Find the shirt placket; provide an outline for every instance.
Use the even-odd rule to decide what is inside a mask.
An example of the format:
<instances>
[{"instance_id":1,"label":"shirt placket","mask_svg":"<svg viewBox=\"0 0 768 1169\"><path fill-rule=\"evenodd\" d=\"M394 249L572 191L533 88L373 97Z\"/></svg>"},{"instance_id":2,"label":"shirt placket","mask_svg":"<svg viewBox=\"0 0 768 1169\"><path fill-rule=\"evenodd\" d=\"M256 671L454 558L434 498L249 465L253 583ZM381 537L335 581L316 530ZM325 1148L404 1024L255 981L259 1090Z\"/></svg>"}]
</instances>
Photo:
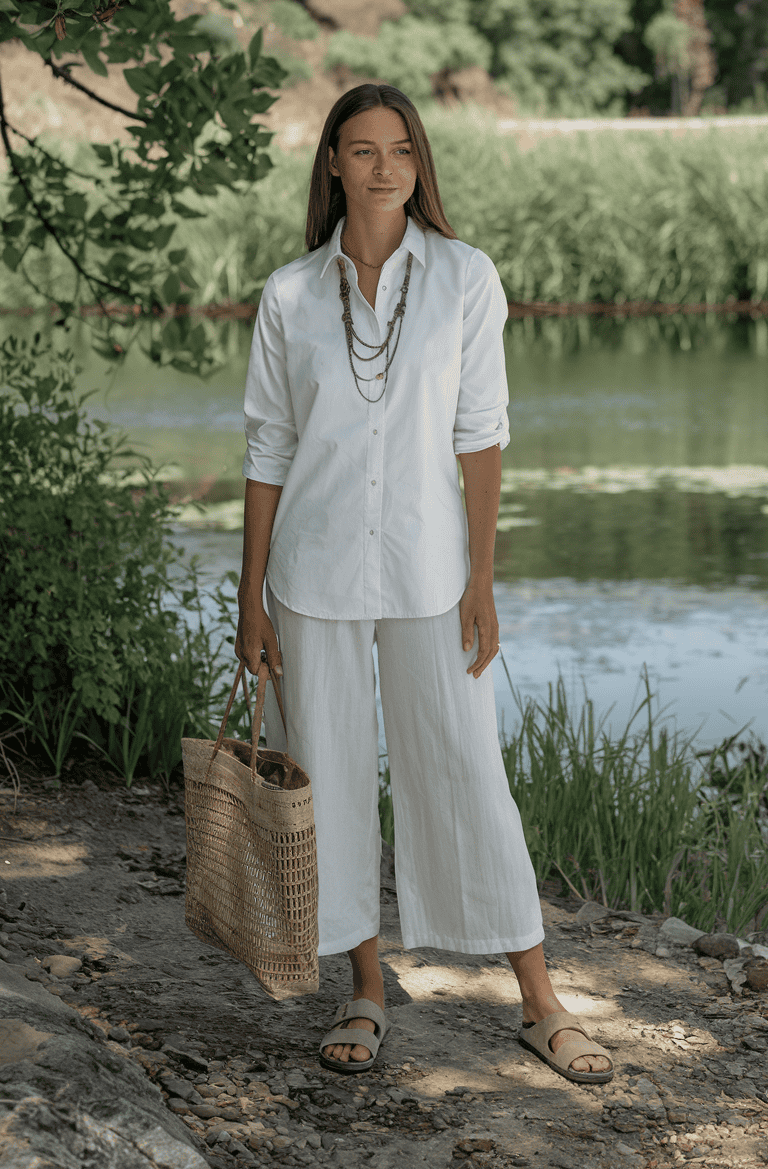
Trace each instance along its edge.
<instances>
[{"instance_id":1,"label":"shirt placket","mask_svg":"<svg viewBox=\"0 0 768 1169\"><path fill-rule=\"evenodd\" d=\"M373 380L362 384L363 391L369 399L367 406L364 494L364 540L363 585L365 614L367 618L375 617L381 613L381 585L382 539L381 523L384 480L384 433L385 407L382 381ZM377 307L375 311L364 301L371 323L375 320L377 344L381 344L386 335L387 307L386 286L388 282L382 271L376 298ZM381 359L371 363L371 374L384 368L386 358L384 354Z\"/></svg>"}]
</instances>

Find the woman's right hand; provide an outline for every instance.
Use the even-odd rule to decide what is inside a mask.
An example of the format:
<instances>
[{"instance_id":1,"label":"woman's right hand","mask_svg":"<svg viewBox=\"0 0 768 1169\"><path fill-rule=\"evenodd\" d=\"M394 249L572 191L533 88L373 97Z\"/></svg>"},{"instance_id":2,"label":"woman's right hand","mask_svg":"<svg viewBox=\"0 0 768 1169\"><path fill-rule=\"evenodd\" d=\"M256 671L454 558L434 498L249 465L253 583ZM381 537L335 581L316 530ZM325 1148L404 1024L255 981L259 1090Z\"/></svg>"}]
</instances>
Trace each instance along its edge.
<instances>
[{"instance_id":1,"label":"woman's right hand","mask_svg":"<svg viewBox=\"0 0 768 1169\"><path fill-rule=\"evenodd\" d=\"M235 655L246 667L252 675L257 674L261 660L261 651L265 649L267 661L271 669L278 677L282 676L282 658L278 648L278 643L274 628L269 617L261 604L253 605L240 600L238 628L235 643Z\"/></svg>"}]
</instances>

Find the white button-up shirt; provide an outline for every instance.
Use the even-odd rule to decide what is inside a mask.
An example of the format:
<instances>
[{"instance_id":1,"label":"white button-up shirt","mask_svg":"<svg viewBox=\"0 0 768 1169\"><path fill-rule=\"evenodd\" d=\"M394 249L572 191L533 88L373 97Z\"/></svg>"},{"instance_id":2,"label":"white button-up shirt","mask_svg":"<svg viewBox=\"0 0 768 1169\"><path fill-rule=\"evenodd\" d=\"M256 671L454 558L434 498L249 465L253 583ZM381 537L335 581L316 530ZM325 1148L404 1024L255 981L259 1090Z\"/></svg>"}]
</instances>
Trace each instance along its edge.
<instances>
[{"instance_id":1,"label":"white button-up shirt","mask_svg":"<svg viewBox=\"0 0 768 1169\"><path fill-rule=\"evenodd\" d=\"M459 601L469 577L468 535L455 455L509 444L508 399L502 332L507 316L506 298L494 265L483 252L432 231L424 233L410 218L401 245L382 267L373 309L360 292L353 262L346 260L354 329L366 341L379 346L400 297L408 252L414 256L402 332L383 397L369 404L358 391L350 368L339 294L340 221L327 244L272 273L264 287L255 326L245 390L246 477L283 487L274 521L266 579L278 600L296 612L322 618L351 620L432 616L445 612ZM373 362L354 362L359 374L369 378L384 369L385 355ZM385 382L360 382L367 397L377 399Z\"/></svg>"}]
</instances>

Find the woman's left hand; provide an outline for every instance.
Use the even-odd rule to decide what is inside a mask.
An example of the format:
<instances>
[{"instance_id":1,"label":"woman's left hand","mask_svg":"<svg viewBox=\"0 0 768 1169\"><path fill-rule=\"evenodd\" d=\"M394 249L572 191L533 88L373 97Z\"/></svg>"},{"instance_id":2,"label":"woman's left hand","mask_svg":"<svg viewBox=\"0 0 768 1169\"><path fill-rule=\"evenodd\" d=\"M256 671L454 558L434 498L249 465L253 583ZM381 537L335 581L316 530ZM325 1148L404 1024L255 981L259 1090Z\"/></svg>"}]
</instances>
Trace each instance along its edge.
<instances>
[{"instance_id":1,"label":"woman's left hand","mask_svg":"<svg viewBox=\"0 0 768 1169\"><path fill-rule=\"evenodd\" d=\"M465 651L470 650L474 642L474 626L478 629L479 646L477 656L466 672L471 673L478 678L496 655L499 647L499 627L493 594L492 582L484 583L477 583L470 580L459 604L463 647Z\"/></svg>"}]
</instances>

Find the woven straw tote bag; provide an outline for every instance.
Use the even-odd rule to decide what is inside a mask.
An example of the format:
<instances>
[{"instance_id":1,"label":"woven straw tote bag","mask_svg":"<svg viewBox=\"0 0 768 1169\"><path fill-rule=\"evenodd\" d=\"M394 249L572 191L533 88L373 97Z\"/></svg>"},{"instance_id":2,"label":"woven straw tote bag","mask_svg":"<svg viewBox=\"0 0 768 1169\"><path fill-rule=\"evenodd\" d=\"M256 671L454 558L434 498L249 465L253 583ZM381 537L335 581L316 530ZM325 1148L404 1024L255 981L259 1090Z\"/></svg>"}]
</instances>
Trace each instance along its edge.
<instances>
[{"instance_id":1,"label":"woven straw tote bag","mask_svg":"<svg viewBox=\"0 0 768 1169\"><path fill-rule=\"evenodd\" d=\"M238 685L242 682L249 713L250 702L244 668L241 662L216 741L182 739L187 847L185 922L199 939L228 952L247 966L268 994L276 1000L317 991L319 982L317 906L318 886L315 832L310 778L287 754L258 747L267 680L271 676L284 725L285 719L279 683L265 661L259 667L251 743L223 737Z\"/></svg>"}]
</instances>

